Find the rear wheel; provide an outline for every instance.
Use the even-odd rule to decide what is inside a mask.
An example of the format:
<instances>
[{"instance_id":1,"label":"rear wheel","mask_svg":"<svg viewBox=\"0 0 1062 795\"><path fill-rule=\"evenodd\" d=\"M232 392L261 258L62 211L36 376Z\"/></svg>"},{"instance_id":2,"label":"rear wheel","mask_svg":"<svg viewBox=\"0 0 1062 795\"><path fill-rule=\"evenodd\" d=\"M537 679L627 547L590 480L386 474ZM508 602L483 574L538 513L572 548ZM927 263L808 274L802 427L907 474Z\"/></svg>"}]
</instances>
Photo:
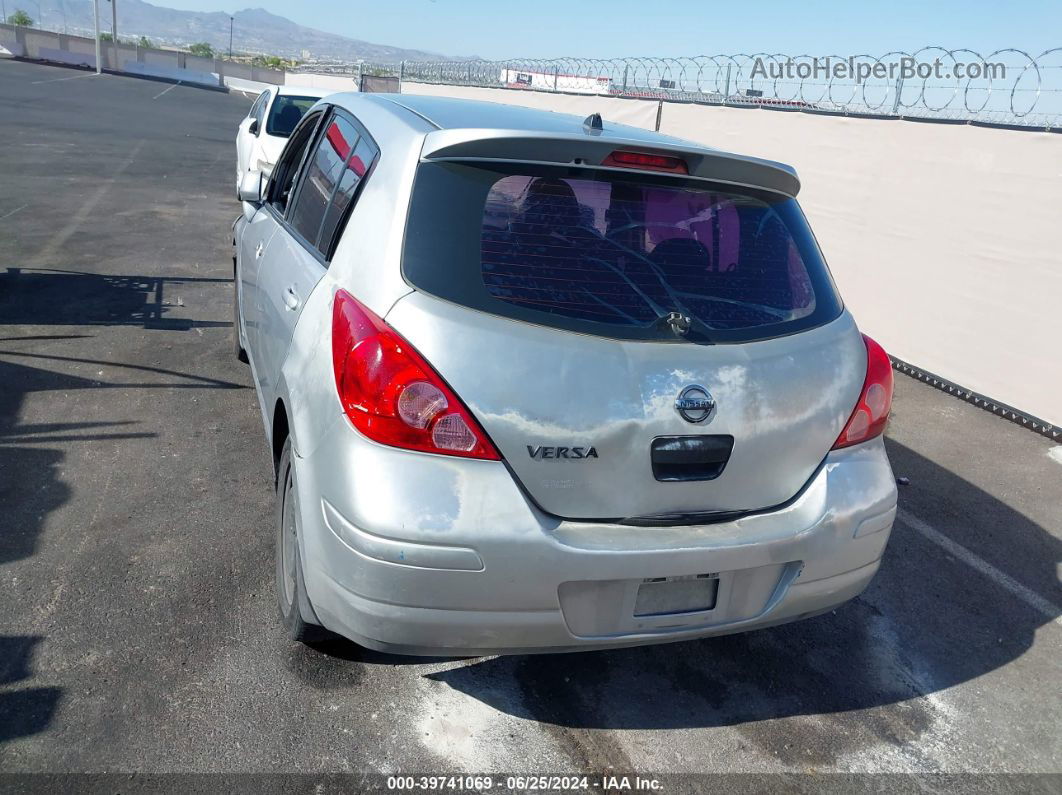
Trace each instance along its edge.
<instances>
[{"instance_id":1,"label":"rear wheel","mask_svg":"<svg viewBox=\"0 0 1062 795\"><path fill-rule=\"evenodd\" d=\"M294 486L294 463L292 457L290 437L285 442L278 467L277 478L276 525L276 585L281 622L290 638L303 643L313 643L330 637L330 633L319 625L306 621L300 605L308 606L299 551L300 521L298 508L297 493Z\"/></svg>"}]
</instances>

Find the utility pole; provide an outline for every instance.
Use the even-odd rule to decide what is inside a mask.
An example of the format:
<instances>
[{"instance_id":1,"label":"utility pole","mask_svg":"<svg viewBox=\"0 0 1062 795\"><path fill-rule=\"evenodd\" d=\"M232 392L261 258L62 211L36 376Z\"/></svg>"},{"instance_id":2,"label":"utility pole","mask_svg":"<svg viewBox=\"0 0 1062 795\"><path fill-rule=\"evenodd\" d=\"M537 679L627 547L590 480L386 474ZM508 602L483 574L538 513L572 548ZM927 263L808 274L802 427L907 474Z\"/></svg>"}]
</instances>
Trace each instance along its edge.
<instances>
[{"instance_id":1,"label":"utility pole","mask_svg":"<svg viewBox=\"0 0 1062 795\"><path fill-rule=\"evenodd\" d=\"M119 64L119 47L117 27L117 17L116 6L117 0L110 0L112 9L112 31L114 55L114 59L112 64L112 68L117 71L121 71Z\"/></svg>"},{"instance_id":2,"label":"utility pole","mask_svg":"<svg viewBox=\"0 0 1062 795\"><path fill-rule=\"evenodd\" d=\"M99 22L99 0L93 0L94 17L95 39L96 72L97 76L101 74L101 48Z\"/></svg>"},{"instance_id":3,"label":"utility pole","mask_svg":"<svg viewBox=\"0 0 1062 795\"><path fill-rule=\"evenodd\" d=\"M230 61L232 58L233 32L234 16L230 16L230 40L229 42L228 55Z\"/></svg>"}]
</instances>

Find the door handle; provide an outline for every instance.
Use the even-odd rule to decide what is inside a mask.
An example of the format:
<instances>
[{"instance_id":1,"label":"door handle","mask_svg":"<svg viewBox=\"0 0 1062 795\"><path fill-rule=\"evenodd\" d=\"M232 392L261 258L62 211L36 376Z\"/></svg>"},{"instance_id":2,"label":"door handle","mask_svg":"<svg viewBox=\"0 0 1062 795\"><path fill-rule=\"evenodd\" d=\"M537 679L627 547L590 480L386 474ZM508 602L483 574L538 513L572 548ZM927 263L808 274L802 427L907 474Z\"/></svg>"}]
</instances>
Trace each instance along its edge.
<instances>
[{"instance_id":1,"label":"door handle","mask_svg":"<svg viewBox=\"0 0 1062 795\"><path fill-rule=\"evenodd\" d=\"M264 249L263 243L259 240L255 251L255 255L256 259L261 257L263 253Z\"/></svg>"},{"instance_id":2,"label":"door handle","mask_svg":"<svg viewBox=\"0 0 1062 795\"><path fill-rule=\"evenodd\" d=\"M289 310L295 310L300 305L300 300L293 285L286 288L283 296L285 304Z\"/></svg>"}]
</instances>

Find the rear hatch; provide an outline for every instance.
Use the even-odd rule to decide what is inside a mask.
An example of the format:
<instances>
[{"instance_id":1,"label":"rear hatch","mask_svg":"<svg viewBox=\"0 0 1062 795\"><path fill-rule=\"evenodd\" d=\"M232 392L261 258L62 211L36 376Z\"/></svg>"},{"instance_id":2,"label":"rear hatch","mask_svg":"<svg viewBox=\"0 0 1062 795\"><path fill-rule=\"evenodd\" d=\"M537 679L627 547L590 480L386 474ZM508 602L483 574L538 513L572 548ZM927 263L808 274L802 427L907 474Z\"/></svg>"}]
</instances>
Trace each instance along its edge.
<instances>
[{"instance_id":1,"label":"rear hatch","mask_svg":"<svg viewBox=\"0 0 1062 795\"><path fill-rule=\"evenodd\" d=\"M574 519L686 521L717 513L754 511L783 503L797 493L820 465L854 407L865 376L866 350L852 319L844 310L795 198L796 180L761 163L718 162L709 154L654 150L642 158L610 157L597 140L592 154L573 140L571 162L560 165L514 156L471 159L466 153L425 159L417 171L406 234L402 273L416 291L397 302L386 320L430 361L478 419L529 496L548 513Z\"/></svg>"}]
</instances>

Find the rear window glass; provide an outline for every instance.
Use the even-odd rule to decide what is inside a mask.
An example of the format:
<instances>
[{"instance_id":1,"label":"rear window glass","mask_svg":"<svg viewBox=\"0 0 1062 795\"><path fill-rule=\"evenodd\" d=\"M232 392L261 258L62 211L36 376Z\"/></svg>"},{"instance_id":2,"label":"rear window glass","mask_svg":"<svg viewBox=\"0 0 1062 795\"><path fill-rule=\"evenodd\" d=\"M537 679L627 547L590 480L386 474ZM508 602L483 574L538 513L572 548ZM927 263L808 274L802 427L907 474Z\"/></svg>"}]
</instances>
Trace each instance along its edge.
<instances>
[{"instance_id":1,"label":"rear window glass","mask_svg":"<svg viewBox=\"0 0 1062 795\"><path fill-rule=\"evenodd\" d=\"M789 333L837 318L841 305L804 217L793 199L781 195L694 180L656 179L571 169L515 173L448 164L425 164L418 175L409 225L404 269L409 280L426 291L479 308L536 322L615 337L661 339L684 336L693 341L748 340ZM450 198L433 210L447 220L430 222L425 213L432 196ZM677 335L672 321L678 313L687 332ZM423 246L432 237L435 241L431 255ZM432 256L430 266L419 257Z\"/></svg>"},{"instance_id":2,"label":"rear window glass","mask_svg":"<svg viewBox=\"0 0 1062 795\"><path fill-rule=\"evenodd\" d=\"M304 114L317 102L319 98L295 96L278 96L271 108L267 121L266 130L268 134L280 137L289 137Z\"/></svg>"}]
</instances>

